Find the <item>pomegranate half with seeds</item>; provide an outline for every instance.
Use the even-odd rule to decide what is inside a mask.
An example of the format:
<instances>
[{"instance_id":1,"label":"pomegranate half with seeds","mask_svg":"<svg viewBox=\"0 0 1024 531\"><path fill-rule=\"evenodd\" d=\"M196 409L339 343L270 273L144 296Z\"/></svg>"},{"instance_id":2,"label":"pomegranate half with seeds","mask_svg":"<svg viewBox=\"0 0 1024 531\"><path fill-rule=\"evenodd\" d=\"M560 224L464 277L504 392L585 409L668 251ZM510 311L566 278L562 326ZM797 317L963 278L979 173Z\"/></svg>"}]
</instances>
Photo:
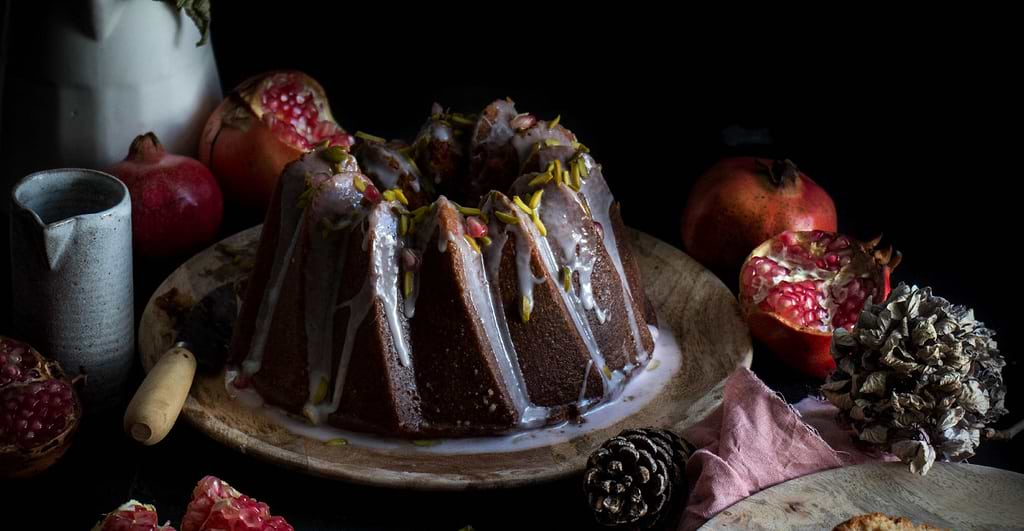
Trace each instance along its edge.
<instances>
[{"instance_id":1,"label":"pomegranate half with seeds","mask_svg":"<svg viewBox=\"0 0 1024 531\"><path fill-rule=\"evenodd\" d=\"M765 344L786 364L808 375L823 379L836 368L829 349L833 330L840 328L850 329L856 324L862 308L869 302L879 303L888 295L890 288L889 273L898 263L901 256L890 249L877 250L878 239L865 243L832 232L822 231L786 231L758 246L746 260L741 270L739 299L753 336Z\"/></svg>"},{"instance_id":2,"label":"pomegranate half with seeds","mask_svg":"<svg viewBox=\"0 0 1024 531\"><path fill-rule=\"evenodd\" d=\"M0 336L0 478L28 477L47 468L63 455L70 444L71 437L78 425L81 412L80 403L71 382L66 379L58 363L47 359L26 343Z\"/></svg>"},{"instance_id":3,"label":"pomegranate half with seeds","mask_svg":"<svg viewBox=\"0 0 1024 531\"><path fill-rule=\"evenodd\" d=\"M322 143L347 147L352 146L353 138L334 121L323 87L307 74L296 71L274 71L255 76L242 83L213 111L206 124L199 143L200 161L208 167L217 178L227 199L244 207L264 211L268 205L278 177L286 164L296 159L305 152Z\"/></svg>"},{"instance_id":4,"label":"pomegranate half with seeds","mask_svg":"<svg viewBox=\"0 0 1024 531\"><path fill-rule=\"evenodd\" d=\"M181 524L181 531L218 531L222 530L243 531L294 531L293 527L280 516L271 515L267 504L251 498L241 493L222 480L213 476L206 476L195 486L192 499L188 505Z\"/></svg>"}]
</instances>

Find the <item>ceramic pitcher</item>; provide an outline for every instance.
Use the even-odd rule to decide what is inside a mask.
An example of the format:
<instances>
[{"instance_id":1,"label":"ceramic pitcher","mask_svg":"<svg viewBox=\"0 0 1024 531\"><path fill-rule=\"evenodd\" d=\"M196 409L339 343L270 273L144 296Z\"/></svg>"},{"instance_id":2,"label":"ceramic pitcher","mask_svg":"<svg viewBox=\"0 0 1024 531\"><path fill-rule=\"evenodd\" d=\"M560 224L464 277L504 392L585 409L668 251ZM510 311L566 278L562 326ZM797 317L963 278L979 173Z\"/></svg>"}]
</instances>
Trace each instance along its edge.
<instances>
[{"instance_id":1,"label":"ceramic pitcher","mask_svg":"<svg viewBox=\"0 0 1024 531\"><path fill-rule=\"evenodd\" d=\"M112 405L123 396L125 384L134 359L134 320L133 303L131 209L129 192L123 183L112 176L98 171L81 169L60 169L34 173L21 180L13 189L10 224L14 330L45 355L58 360L69 375L86 374L84 394L90 404L100 408Z\"/></svg>"}]
</instances>

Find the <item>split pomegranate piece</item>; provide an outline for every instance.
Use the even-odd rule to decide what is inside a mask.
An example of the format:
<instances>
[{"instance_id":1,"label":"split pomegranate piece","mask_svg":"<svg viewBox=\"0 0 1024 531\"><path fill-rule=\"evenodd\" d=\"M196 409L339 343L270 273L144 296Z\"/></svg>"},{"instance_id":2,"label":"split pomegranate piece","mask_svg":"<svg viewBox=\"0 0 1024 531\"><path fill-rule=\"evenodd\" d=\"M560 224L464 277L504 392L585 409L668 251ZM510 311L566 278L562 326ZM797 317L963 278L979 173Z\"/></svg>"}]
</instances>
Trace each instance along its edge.
<instances>
[{"instance_id":1,"label":"split pomegranate piece","mask_svg":"<svg viewBox=\"0 0 1024 531\"><path fill-rule=\"evenodd\" d=\"M57 362L46 359L33 348L22 342L0 336L0 477L26 477L42 471L62 456L70 444L71 436L78 426L81 410L76 393Z\"/></svg>"},{"instance_id":2,"label":"split pomegranate piece","mask_svg":"<svg viewBox=\"0 0 1024 531\"><path fill-rule=\"evenodd\" d=\"M181 525L181 531L217 531L221 530L242 531L295 531L282 517L270 515L268 506L241 493L223 481L213 476L205 476L196 486Z\"/></svg>"},{"instance_id":3,"label":"split pomegranate piece","mask_svg":"<svg viewBox=\"0 0 1024 531\"><path fill-rule=\"evenodd\" d=\"M278 178L286 164L296 159L303 153L324 142L348 148L355 140L337 124L331 113L327 98L321 85L308 75L297 71L275 71L261 74L244 81L216 108L207 121L199 145L200 160L217 176L226 198L245 207L266 210Z\"/></svg>"},{"instance_id":4,"label":"split pomegranate piece","mask_svg":"<svg viewBox=\"0 0 1024 531\"><path fill-rule=\"evenodd\" d=\"M888 295L890 271L898 264L900 256L891 249L875 250L879 240L863 243L842 235L825 231L786 231L758 246L747 259L741 270L739 299L753 336L763 342L784 362L810 376L825 378L836 366L828 350L833 330L840 328L851 329L857 322L860 312L868 302L881 302Z\"/></svg>"},{"instance_id":5,"label":"split pomegranate piece","mask_svg":"<svg viewBox=\"0 0 1024 531\"><path fill-rule=\"evenodd\" d=\"M135 500L131 500L114 511L105 515L104 519L93 527L92 531L176 531L168 522L161 526L158 522L158 517L156 509L153 505L143 504Z\"/></svg>"}]
</instances>

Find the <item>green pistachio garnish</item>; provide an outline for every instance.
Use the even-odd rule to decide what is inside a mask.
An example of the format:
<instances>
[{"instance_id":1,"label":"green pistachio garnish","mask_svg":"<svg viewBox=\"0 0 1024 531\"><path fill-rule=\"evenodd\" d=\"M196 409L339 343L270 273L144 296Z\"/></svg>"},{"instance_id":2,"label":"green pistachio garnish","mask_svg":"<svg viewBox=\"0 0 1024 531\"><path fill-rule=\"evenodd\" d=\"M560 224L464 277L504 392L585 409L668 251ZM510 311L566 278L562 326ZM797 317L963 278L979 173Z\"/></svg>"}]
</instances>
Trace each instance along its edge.
<instances>
[{"instance_id":1,"label":"green pistachio garnish","mask_svg":"<svg viewBox=\"0 0 1024 531\"><path fill-rule=\"evenodd\" d=\"M498 210L495 210L494 213L498 220L504 223L509 224L518 224L520 219L513 214Z\"/></svg>"},{"instance_id":2,"label":"green pistachio garnish","mask_svg":"<svg viewBox=\"0 0 1024 531\"><path fill-rule=\"evenodd\" d=\"M348 156L346 149L340 146L333 146L325 149L320 152L322 157L326 160L333 163L339 163L345 161Z\"/></svg>"},{"instance_id":3,"label":"green pistachio garnish","mask_svg":"<svg viewBox=\"0 0 1024 531\"><path fill-rule=\"evenodd\" d=\"M361 131L357 131L355 134L356 137L368 142L380 143L382 144L387 142L384 138Z\"/></svg>"}]
</instances>

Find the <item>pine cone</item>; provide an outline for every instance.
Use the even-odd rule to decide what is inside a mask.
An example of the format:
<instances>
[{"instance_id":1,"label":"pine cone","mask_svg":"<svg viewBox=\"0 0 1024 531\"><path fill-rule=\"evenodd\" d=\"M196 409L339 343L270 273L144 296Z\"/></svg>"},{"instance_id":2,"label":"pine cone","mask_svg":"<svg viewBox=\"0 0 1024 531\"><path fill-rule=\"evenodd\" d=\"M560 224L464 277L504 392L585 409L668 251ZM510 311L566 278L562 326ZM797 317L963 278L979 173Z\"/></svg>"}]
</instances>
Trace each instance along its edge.
<instances>
[{"instance_id":1,"label":"pine cone","mask_svg":"<svg viewBox=\"0 0 1024 531\"><path fill-rule=\"evenodd\" d=\"M973 311L933 295L930 288L912 288L900 283L883 304L867 306L863 311L853 332L837 329L832 338L832 353L838 367L821 389L824 396L841 410L841 418L853 426L860 440L896 454L916 473L925 474L936 458L946 461L959 461L972 456L981 441L982 430L1006 413L1004 401L1006 391L1001 372L1005 362L993 338L994 333L974 318Z\"/></svg>"},{"instance_id":2,"label":"pine cone","mask_svg":"<svg viewBox=\"0 0 1024 531\"><path fill-rule=\"evenodd\" d=\"M693 452L693 447L670 431L650 428L626 430L607 441L590 456L584 478L584 490L598 524L628 529L651 529L684 504L687 492L684 477L686 461Z\"/></svg>"}]
</instances>

